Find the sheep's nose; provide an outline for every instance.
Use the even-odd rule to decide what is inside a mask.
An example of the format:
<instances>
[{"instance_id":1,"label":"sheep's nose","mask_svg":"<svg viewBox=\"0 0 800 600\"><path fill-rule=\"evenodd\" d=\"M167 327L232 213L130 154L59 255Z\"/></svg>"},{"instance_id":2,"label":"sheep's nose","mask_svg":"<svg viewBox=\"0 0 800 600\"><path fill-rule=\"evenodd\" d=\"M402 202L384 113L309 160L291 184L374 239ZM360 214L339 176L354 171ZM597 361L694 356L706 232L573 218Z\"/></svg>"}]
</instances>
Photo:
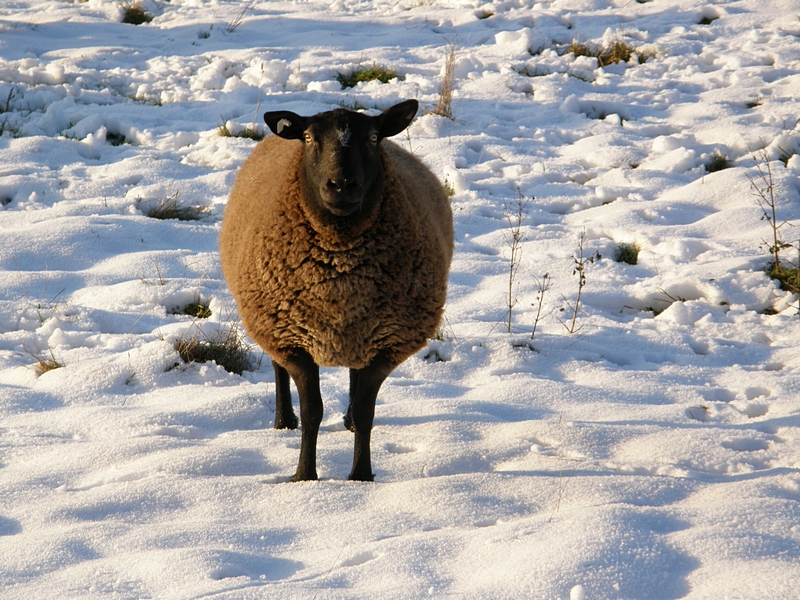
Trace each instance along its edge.
<instances>
[{"instance_id":1,"label":"sheep's nose","mask_svg":"<svg viewBox=\"0 0 800 600\"><path fill-rule=\"evenodd\" d=\"M342 178L340 179L330 179L327 185L330 190L339 193L353 189L357 184L355 180L351 178Z\"/></svg>"}]
</instances>

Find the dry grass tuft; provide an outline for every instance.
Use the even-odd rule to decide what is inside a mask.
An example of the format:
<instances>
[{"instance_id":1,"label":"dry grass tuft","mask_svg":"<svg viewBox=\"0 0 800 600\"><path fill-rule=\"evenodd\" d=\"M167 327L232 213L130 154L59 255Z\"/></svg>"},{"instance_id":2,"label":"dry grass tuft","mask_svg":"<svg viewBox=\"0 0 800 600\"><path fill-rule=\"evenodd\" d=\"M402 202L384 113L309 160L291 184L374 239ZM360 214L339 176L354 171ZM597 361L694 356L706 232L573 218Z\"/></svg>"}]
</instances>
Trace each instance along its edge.
<instances>
[{"instance_id":1,"label":"dry grass tuft","mask_svg":"<svg viewBox=\"0 0 800 600\"><path fill-rule=\"evenodd\" d=\"M789 262L785 260L778 264L771 262L769 266L765 269L765 273L771 278L779 282L782 290L797 294L800 293L800 269Z\"/></svg>"},{"instance_id":2,"label":"dry grass tuft","mask_svg":"<svg viewBox=\"0 0 800 600\"><path fill-rule=\"evenodd\" d=\"M183 314L195 318L206 319L211 317L212 312L207 303L201 301L197 301L189 304L180 311Z\"/></svg>"},{"instance_id":3,"label":"dry grass tuft","mask_svg":"<svg viewBox=\"0 0 800 600\"><path fill-rule=\"evenodd\" d=\"M122 23L137 25L151 22L154 17L145 11L139 2L134 2L130 3L123 4L123 16Z\"/></svg>"},{"instance_id":4,"label":"dry grass tuft","mask_svg":"<svg viewBox=\"0 0 800 600\"><path fill-rule=\"evenodd\" d=\"M641 249L637 242L628 243L624 242L618 244L615 254L615 261L632 265L638 265L638 256Z\"/></svg>"},{"instance_id":5,"label":"dry grass tuft","mask_svg":"<svg viewBox=\"0 0 800 600\"><path fill-rule=\"evenodd\" d=\"M431 112L434 114L454 120L453 109L453 93L455 81L455 74L456 42L446 42L445 72L444 72L439 92L439 101L437 105Z\"/></svg>"},{"instance_id":6,"label":"dry grass tuft","mask_svg":"<svg viewBox=\"0 0 800 600\"><path fill-rule=\"evenodd\" d=\"M218 127L217 132L220 137L233 137L238 138L251 139L255 141L259 141L263 140L265 136L263 132L253 122L250 127L245 127L239 131L234 133L228 128L224 118L222 124Z\"/></svg>"},{"instance_id":7,"label":"dry grass tuft","mask_svg":"<svg viewBox=\"0 0 800 600\"><path fill-rule=\"evenodd\" d=\"M708 173L714 173L728 168L731 166L729 158L725 156L718 152L715 152L709 162L705 164L705 168Z\"/></svg>"},{"instance_id":8,"label":"dry grass tuft","mask_svg":"<svg viewBox=\"0 0 800 600\"><path fill-rule=\"evenodd\" d=\"M151 218L162 220L176 219L182 221L194 221L201 220L209 211L208 207L200 205L193 205L185 204L180 201L181 192L178 190L174 192L169 192L154 204L143 210L144 214Z\"/></svg>"},{"instance_id":9,"label":"dry grass tuft","mask_svg":"<svg viewBox=\"0 0 800 600\"><path fill-rule=\"evenodd\" d=\"M350 74L345 74L338 72L336 78L343 89L355 87L359 83L377 80L383 83L387 83L392 79L397 79L401 80L404 78L395 70L380 66L373 62L372 66L359 66L351 70Z\"/></svg>"},{"instance_id":10,"label":"dry grass tuft","mask_svg":"<svg viewBox=\"0 0 800 600\"><path fill-rule=\"evenodd\" d=\"M250 350L236 324L229 328L216 330L210 335L206 335L198 329L176 340L175 347L184 363L202 363L212 361L229 372L240 375L246 370L251 370Z\"/></svg>"},{"instance_id":11,"label":"dry grass tuft","mask_svg":"<svg viewBox=\"0 0 800 600\"><path fill-rule=\"evenodd\" d=\"M56 369L64 367L64 364L59 362L55 357L52 349L48 348L49 358L42 356L37 347L36 353L26 349L26 351L35 361L33 368L40 374L42 374Z\"/></svg>"},{"instance_id":12,"label":"dry grass tuft","mask_svg":"<svg viewBox=\"0 0 800 600\"><path fill-rule=\"evenodd\" d=\"M587 43L583 43L573 40L566 52L577 56L587 56L597 58L600 67L621 62L628 63L634 54L638 55L638 60L640 64L645 62L656 55L656 51L647 51L643 50L639 51L633 46L618 39L612 42L608 46L604 47L597 44Z\"/></svg>"}]
</instances>

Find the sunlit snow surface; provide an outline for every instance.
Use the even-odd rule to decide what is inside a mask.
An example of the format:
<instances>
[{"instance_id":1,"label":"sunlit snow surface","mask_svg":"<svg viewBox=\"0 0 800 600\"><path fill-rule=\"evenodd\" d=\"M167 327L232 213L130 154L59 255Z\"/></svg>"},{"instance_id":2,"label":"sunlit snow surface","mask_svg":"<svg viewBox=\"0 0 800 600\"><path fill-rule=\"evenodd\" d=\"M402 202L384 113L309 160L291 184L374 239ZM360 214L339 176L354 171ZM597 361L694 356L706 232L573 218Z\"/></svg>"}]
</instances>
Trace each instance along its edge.
<instances>
[{"instance_id":1,"label":"sunlit snow surface","mask_svg":"<svg viewBox=\"0 0 800 600\"><path fill-rule=\"evenodd\" d=\"M800 568L800 329L798 299L764 276L770 231L753 194L754 153L766 148L781 221L800 215L800 7L793 0L584 0L467 2L454 0L143 2L155 18L143 26L121 24L120 2L19 0L0 4L0 365L0 594L4 598L259 598L780 599L797 597ZM233 177L255 142L217 133L223 122L234 132L261 122L266 109L312 114L344 105L376 112L406 98L418 98L423 108L410 129L396 138L452 187L456 240L443 338L404 363L388 379L379 395L372 446L376 483L348 483L353 437L342 425L348 378L344 369L322 370L326 409L318 452L320 481L292 484L300 433L272 430L274 393L269 359L252 351L259 368L240 377L211 363L182 365L173 344L182 334L229 329L238 319L219 267L217 236ZM505 333L510 228L504 212L521 194L531 199L522 227L525 240L514 286L513 334ZM599 68L596 60L564 53L572 39L599 44L622 40L655 57ZM341 90L336 74L373 63L397 70L405 79ZM148 206L177 194L182 202L207 207L201 221L156 220L143 215ZM448 44L456 48L454 121L434 115ZM587 268L576 334L567 333L578 285L573 257L585 228L585 253L603 255ZM172 313L198 298L211 304L207 321ZM612 260L620 242L641 245L638 266ZM552 279L532 343L539 277ZM730 168L709 174L703 166L718 154L730 159ZM34 356L66 365L40 375ZM780 231L794 244L800 233L788 225Z\"/></svg>"}]
</instances>

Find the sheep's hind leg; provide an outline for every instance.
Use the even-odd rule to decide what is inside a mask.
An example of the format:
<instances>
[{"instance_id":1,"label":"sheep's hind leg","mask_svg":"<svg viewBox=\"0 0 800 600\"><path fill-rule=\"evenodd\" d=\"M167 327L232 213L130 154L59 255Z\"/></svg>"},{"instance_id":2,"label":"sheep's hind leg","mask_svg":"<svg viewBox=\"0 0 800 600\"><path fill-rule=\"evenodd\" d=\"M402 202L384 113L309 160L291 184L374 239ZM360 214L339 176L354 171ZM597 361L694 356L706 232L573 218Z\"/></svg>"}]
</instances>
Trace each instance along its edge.
<instances>
[{"instance_id":1,"label":"sheep's hind leg","mask_svg":"<svg viewBox=\"0 0 800 600\"><path fill-rule=\"evenodd\" d=\"M349 402L347 410L343 418L345 427L350 431L355 432L355 428L352 415L352 400L355 394L359 370L350 368L349 371L350 380L349 389Z\"/></svg>"},{"instance_id":2,"label":"sheep's hind leg","mask_svg":"<svg viewBox=\"0 0 800 600\"><path fill-rule=\"evenodd\" d=\"M276 403L274 429L296 429L298 425L298 420L291 403L290 380L288 371L274 361L272 361L276 385Z\"/></svg>"},{"instance_id":3,"label":"sheep's hind leg","mask_svg":"<svg viewBox=\"0 0 800 600\"><path fill-rule=\"evenodd\" d=\"M355 372L351 372L351 402L348 411L355 434L355 440L353 464L349 480L372 481L374 477L371 466L370 444L377 394L383 382L396 365L389 361L383 354L379 353L368 366Z\"/></svg>"},{"instance_id":4,"label":"sheep's hind leg","mask_svg":"<svg viewBox=\"0 0 800 600\"><path fill-rule=\"evenodd\" d=\"M308 353L303 350L298 350L293 358L286 363L285 368L294 381L298 391L300 404L301 440L300 456L296 473L292 481L317 480L316 463L316 448L319 429L323 414L323 407L319 385L319 368Z\"/></svg>"}]
</instances>

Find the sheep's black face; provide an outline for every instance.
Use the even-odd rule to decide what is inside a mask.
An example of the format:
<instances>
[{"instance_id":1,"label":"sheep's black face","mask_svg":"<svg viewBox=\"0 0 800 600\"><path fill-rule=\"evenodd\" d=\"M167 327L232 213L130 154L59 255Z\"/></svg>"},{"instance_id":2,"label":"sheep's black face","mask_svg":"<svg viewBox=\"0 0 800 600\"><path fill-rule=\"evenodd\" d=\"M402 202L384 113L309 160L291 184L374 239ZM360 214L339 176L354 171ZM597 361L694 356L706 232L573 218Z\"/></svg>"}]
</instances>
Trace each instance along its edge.
<instances>
[{"instance_id":1,"label":"sheep's black face","mask_svg":"<svg viewBox=\"0 0 800 600\"><path fill-rule=\"evenodd\" d=\"M383 173L379 150L379 144L382 139L399 133L409 125L418 110L417 100L410 100L396 105L374 117L343 109L318 114L311 117L302 117L287 111L267 112L264 117L271 130L277 135L284 138L302 140L304 144L303 161L307 188L322 209L338 217L345 217L357 213L367 204L378 200L382 191Z\"/></svg>"},{"instance_id":2,"label":"sheep's black face","mask_svg":"<svg viewBox=\"0 0 800 600\"><path fill-rule=\"evenodd\" d=\"M378 133L371 117L340 109L327 114L308 127L304 133L304 162L307 180L311 186L316 188L317 194L326 210L337 216L348 216L361 208L365 198L375 197L375 189L382 181L382 167L378 150Z\"/></svg>"}]
</instances>

